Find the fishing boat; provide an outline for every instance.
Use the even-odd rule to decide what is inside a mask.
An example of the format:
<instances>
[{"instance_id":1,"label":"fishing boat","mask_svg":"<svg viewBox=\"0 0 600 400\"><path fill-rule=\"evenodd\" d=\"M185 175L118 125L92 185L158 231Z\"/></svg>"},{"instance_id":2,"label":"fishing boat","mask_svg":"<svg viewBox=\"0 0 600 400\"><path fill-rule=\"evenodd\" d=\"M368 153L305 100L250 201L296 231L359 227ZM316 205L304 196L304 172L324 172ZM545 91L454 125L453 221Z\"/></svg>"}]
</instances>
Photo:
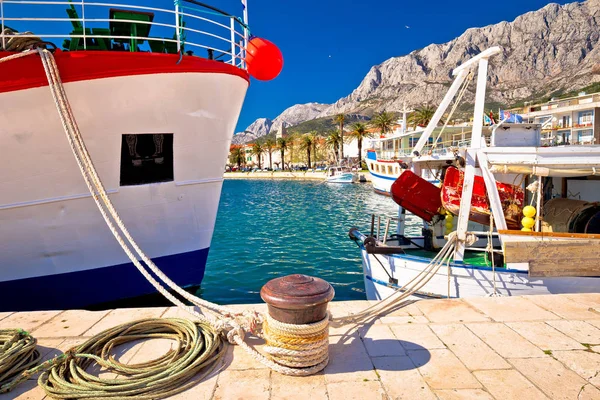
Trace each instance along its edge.
<instances>
[{"instance_id":1,"label":"fishing boat","mask_svg":"<svg viewBox=\"0 0 600 400\"><path fill-rule=\"evenodd\" d=\"M391 196L399 206L398 215L383 218L372 215L370 232L362 232L356 228L351 229L350 236L360 247L367 298L373 300L385 298L399 291L418 297L433 298L528 295L556 293L600 292L600 181L597 176L600 165L600 144L542 146L541 124L499 122L485 128L483 113L489 59L502 50L495 47L485 50L452 71L455 79L425 130L420 133L409 154L397 156L396 163L402 163L404 170L390 187ZM478 73L472 128L462 144L435 154L436 140L431 140L441 118L452 103L452 110L456 109L466 85ZM409 234L405 223L407 211L422 219L421 234ZM428 181L424 171L438 171L440 183L435 185ZM577 199L570 195L576 189Z\"/></svg>"},{"instance_id":2,"label":"fishing boat","mask_svg":"<svg viewBox=\"0 0 600 400\"><path fill-rule=\"evenodd\" d=\"M359 180L357 171L352 171L352 168L343 166L332 166L327 168L326 173L326 183L355 183Z\"/></svg>"},{"instance_id":3,"label":"fishing boat","mask_svg":"<svg viewBox=\"0 0 600 400\"><path fill-rule=\"evenodd\" d=\"M81 138L113 205L132 237L166 275L180 286L192 288L201 284L212 237L229 146L252 74L259 79L271 79L257 60L260 47L271 42L249 37L245 1L242 18L193 0L132 5L96 2L6 0L0 8L0 58L19 56L0 64L0 141L3 152L0 171L0 311L85 308L156 292L118 245L93 200L99 193L88 190L69 144L48 81L48 74L35 47L50 50L70 106L81 133ZM36 54L19 57L21 51L28 48Z\"/></svg>"}]
</instances>

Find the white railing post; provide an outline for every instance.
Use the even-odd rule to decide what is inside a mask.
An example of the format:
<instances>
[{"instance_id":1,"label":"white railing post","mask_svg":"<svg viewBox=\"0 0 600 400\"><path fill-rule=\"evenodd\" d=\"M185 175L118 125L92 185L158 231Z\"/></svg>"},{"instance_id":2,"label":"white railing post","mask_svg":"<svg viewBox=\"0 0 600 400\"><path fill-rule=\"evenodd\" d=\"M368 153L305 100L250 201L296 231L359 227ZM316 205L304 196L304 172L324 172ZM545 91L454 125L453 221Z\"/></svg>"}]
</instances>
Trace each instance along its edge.
<instances>
[{"instance_id":1,"label":"white railing post","mask_svg":"<svg viewBox=\"0 0 600 400\"><path fill-rule=\"evenodd\" d=\"M244 60L243 67L245 69L247 69L247 66L245 62L246 52L248 45L249 34L247 26L248 26L248 5L246 0L242 0L243 6L243 20L245 25L244 28L244 45L242 51L242 59Z\"/></svg>"},{"instance_id":2,"label":"white railing post","mask_svg":"<svg viewBox=\"0 0 600 400\"><path fill-rule=\"evenodd\" d=\"M177 0L175 3L175 15L176 19L175 24L176 29L177 47L177 52L180 53L181 51L181 47L180 28L179 3Z\"/></svg>"},{"instance_id":3,"label":"white railing post","mask_svg":"<svg viewBox=\"0 0 600 400\"><path fill-rule=\"evenodd\" d=\"M1 28L0 35L2 35L2 48L4 49L6 48L6 44L4 34L4 17L3 6L3 2L4 1L0 0L0 18Z\"/></svg>"},{"instance_id":4,"label":"white railing post","mask_svg":"<svg viewBox=\"0 0 600 400\"><path fill-rule=\"evenodd\" d=\"M235 24L234 17L230 17L230 21L231 41L231 54L232 58L231 61L231 65L235 65L236 60L235 47Z\"/></svg>"},{"instance_id":5,"label":"white railing post","mask_svg":"<svg viewBox=\"0 0 600 400\"><path fill-rule=\"evenodd\" d=\"M85 11L84 0L82 0L81 3L82 11L82 15L81 20L82 18L83 36L83 42L84 50L88 49L87 48L86 39L86 34L85 15Z\"/></svg>"}]
</instances>

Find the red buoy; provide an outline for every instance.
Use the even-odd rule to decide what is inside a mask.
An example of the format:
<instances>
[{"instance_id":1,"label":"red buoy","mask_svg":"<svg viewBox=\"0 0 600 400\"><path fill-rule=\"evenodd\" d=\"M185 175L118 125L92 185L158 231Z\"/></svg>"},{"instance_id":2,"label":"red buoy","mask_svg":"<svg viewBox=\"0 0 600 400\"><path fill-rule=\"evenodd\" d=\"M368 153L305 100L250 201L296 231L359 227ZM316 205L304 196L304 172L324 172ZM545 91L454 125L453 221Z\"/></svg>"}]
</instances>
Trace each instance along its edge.
<instances>
[{"instance_id":1,"label":"red buoy","mask_svg":"<svg viewBox=\"0 0 600 400\"><path fill-rule=\"evenodd\" d=\"M264 81L271 80L278 76L282 69L283 65L283 57L281 52L277 46L271 42L265 39L256 37L248 42L248 46L246 50L246 63L249 74L255 78Z\"/></svg>"}]
</instances>

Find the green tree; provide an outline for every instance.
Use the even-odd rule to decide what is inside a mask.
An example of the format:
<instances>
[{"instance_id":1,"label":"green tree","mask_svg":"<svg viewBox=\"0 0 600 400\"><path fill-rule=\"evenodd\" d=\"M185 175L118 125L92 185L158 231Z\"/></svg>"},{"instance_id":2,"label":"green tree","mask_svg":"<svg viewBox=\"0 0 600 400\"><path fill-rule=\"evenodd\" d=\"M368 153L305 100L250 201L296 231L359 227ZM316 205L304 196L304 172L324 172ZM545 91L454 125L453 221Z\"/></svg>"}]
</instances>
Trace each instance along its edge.
<instances>
[{"instance_id":1,"label":"green tree","mask_svg":"<svg viewBox=\"0 0 600 400\"><path fill-rule=\"evenodd\" d=\"M352 130L350 134L350 137L357 140L358 144L358 154L359 164L362 165L362 145L363 139L372 137L372 133L368 132L367 128L365 124L360 122L358 122L352 125Z\"/></svg>"},{"instance_id":2,"label":"green tree","mask_svg":"<svg viewBox=\"0 0 600 400\"><path fill-rule=\"evenodd\" d=\"M268 151L269 157L269 168L272 169L272 153L276 146L276 145L275 141L271 138L267 138L264 143L263 147L267 153Z\"/></svg>"},{"instance_id":3,"label":"green tree","mask_svg":"<svg viewBox=\"0 0 600 400\"><path fill-rule=\"evenodd\" d=\"M383 136L384 134L391 132L395 119L393 114L384 110L373 117L370 124L375 128L377 128Z\"/></svg>"},{"instance_id":4,"label":"green tree","mask_svg":"<svg viewBox=\"0 0 600 400\"><path fill-rule=\"evenodd\" d=\"M252 154L258 157L258 168L262 170L261 157L265 150L260 142L257 141L253 146L252 149Z\"/></svg>"},{"instance_id":5,"label":"green tree","mask_svg":"<svg viewBox=\"0 0 600 400\"><path fill-rule=\"evenodd\" d=\"M339 148L341 140L340 136L339 131L335 130L331 130L326 138L326 144L328 148L332 149L334 154L334 158L336 159L336 164L337 162L337 156L339 152Z\"/></svg>"},{"instance_id":6,"label":"green tree","mask_svg":"<svg viewBox=\"0 0 600 400\"><path fill-rule=\"evenodd\" d=\"M237 164L238 168L241 168L241 164L245 163L245 154L244 150L240 147L235 146L232 150L230 154L230 162L234 164Z\"/></svg>"},{"instance_id":7,"label":"green tree","mask_svg":"<svg viewBox=\"0 0 600 400\"><path fill-rule=\"evenodd\" d=\"M284 160L285 152L288 148L288 146L289 142L287 138L281 137L277 139L277 148L279 149L281 157L282 169L285 169L285 162Z\"/></svg>"},{"instance_id":8,"label":"green tree","mask_svg":"<svg viewBox=\"0 0 600 400\"><path fill-rule=\"evenodd\" d=\"M436 108L427 104L416 108L411 114L408 119L408 123L412 125L414 129L418 126L426 126L431 120L435 112Z\"/></svg>"},{"instance_id":9,"label":"green tree","mask_svg":"<svg viewBox=\"0 0 600 400\"><path fill-rule=\"evenodd\" d=\"M334 117L334 121L339 124L340 128L339 133L340 131L340 142L339 146L340 152L340 160L341 162L344 158L343 150L344 136L343 138L344 133L343 129L345 120L345 116L342 112Z\"/></svg>"},{"instance_id":10,"label":"green tree","mask_svg":"<svg viewBox=\"0 0 600 400\"><path fill-rule=\"evenodd\" d=\"M312 133L308 133L302 136L300 145L301 149L306 151L308 168L312 168L311 159L311 152L313 151L316 140L316 136Z\"/></svg>"}]
</instances>

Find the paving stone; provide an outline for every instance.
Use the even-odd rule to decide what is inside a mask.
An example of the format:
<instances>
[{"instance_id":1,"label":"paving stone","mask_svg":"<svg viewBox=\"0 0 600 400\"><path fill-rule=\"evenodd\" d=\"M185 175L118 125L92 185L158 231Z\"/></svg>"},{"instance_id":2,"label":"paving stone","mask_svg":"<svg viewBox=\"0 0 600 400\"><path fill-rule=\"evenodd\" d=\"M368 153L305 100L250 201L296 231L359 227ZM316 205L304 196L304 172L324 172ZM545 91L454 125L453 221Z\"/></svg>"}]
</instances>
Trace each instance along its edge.
<instances>
[{"instance_id":1,"label":"paving stone","mask_svg":"<svg viewBox=\"0 0 600 400\"><path fill-rule=\"evenodd\" d=\"M465 365L469 370L500 369L512 368L508 363L462 324L445 324L441 325L429 325L434 332L442 341Z\"/></svg>"},{"instance_id":2,"label":"paving stone","mask_svg":"<svg viewBox=\"0 0 600 400\"><path fill-rule=\"evenodd\" d=\"M596 346L593 346L589 349L592 351L596 353L599 353L600 355L600 345Z\"/></svg>"},{"instance_id":3,"label":"paving stone","mask_svg":"<svg viewBox=\"0 0 600 400\"><path fill-rule=\"evenodd\" d=\"M478 380L482 383L493 396L498 399L547 399L547 397L520 373L514 370L488 370L486 371L475 371L474 374Z\"/></svg>"},{"instance_id":4,"label":"paving stone","mask_svg":"<svg viewBox=\"0 0 600 400\"><path fill-rule=\"evenodd\" d=\"M0 321L0 329L14 329L19 328L29 332L58 315L62 311L34 311L32 312L20 312L14 313L1 320Z\"/></svg>"},{"instance_id":5,"label":"paving stone","mask_svg":"<svg viewBox=\"0 0 600 400\"><path fill-rule=\"evenodd\" d=\"M331 383L327 384L328 400L362 400L366 399L379 400L385 400L388 398L384 391L380 381L362 381L360 382L356 382L351 385L343 383Z\"/></svg>"},{"instance_id":6,"label":"paving stone","mask_svg":"<svg viewBox=\"0 0 600 400\"><path fill-rule=\"evenodd\" d=\"M228 345L224 358L224 362L227 369L245 370L248 369L267 369L268 367L259 361L255 360L244 348L236 345ZM246 341L254 347L259 353L264 345L264 341L252 338Z\"/></svg>"},{"instance_id":7,"label":"paving stone","mask_svg":"<svg viewBox=\"0 0 600 400\"><path fill-rule=\"evenodd\" d=\"M271 370L231 370L227 369L219 374L217 385L213 398L215 400L267 400L270 398L270 380Z\"/></svg>"},{"instance_id":8,"label":"paving stone","mask_svg":"<svg viewBox=\"0 0 600 400\"><path fill-rule=\"evenodd\" d=\"M444 349L439 349L435 350L427 350L409 351L408 354L412 361L418 368L425 380L432 389L474 389L481 388L481 385L460 361L450 350Z\"/></svg>"},{"instance_id":9,"label":"paving stone","mask_svg":"<svg viewBox=\"0 0 600 400\"><path fill-rule=\"evenodd\" d=\"M363 343L356 332L356 334L345 337L334 344L330 344L329 350L330 358L329 363L325 369L325 379L327 384L335 382L347 382L367 380L376 380L377 378L371 360L368 355Z\"/></svg>"},{"instance_id":10,"label":"paving stone","mask_svg":"<svg viewBox=\"0 0 600 400\"><path fill-rule=\"evenodd\" d=\"M456 299L441 299L434 302L430 301L421 301L417 303L417 306L430 321L435 322L467 322L490 321L490 319L464 301Z\"/></svg>"},{"instance_id":11,"label":"paving stone","mask_svg":"<svg viewBox=\"0 0 600 400\"><path fill-rule=\"evenodd\" d=\"M420 308L417 305L419 301L408 300L401 303L397 306L393 308L389 311L383 314L379 314L380 317L397 316L422 316L424 315Z\"/></svg>"},{"instance_id":12,"label":"paving stone","mask_svg":"<svg viewBox=\"0 0 600 400\"><path fill-rule=\"evenodd\" d=\"M368 354L371 357L400 356L405 356L406 352L394 335L388 326L375 324L376 325L367 326L359 330L359 331Z\"/></svg>"},{"instance_id":13,"label":"paving stone","mask_svg":"<svg viewBox=\"0 0 600 400\"><path fill-rule=\"evenodd\" d=\"M177 394L166 398L166 399L171 400L208 400L212 399L217 385L218 377L218 373L214 372L209 375L209 376L202 380L183 392Z\"/></svg>"},{"instance_id":14,"label":"paving stone","mask_svg":"<svg viewBox=\"0 0 600 400\"><path fill-rule=\"evenodd\" d=\"M565 296L547 295L533 295L531 296L523 296L523 297L541 307L565 319L584 320L595 318L594 313L589 311L589 306L576 302Z\"/></svg>"},{"instance_id":15,"label":"paving stone","mask_svg":"<svg viewBox=\"0 0 600 400\"><path fill-rule=\"evenodd\" d=\"M63 352L59 347L61 343L66 340L63 338L43 338L37 340L37 349L40 353L41 358L40 363L44 362L57 356L63 353ZM39 373L28 377L29 380L37 380L39 376Z\"/></svg>"},{"instance_id":16,"label":"paving stone","mask_svg":"<svg viewBox=\"0 0 600 400\"><path fill-rule=\"evenodd\" d=\"M327 392L325 380L322 373L315 375L303 377L296 377L288 376L277 373L272 373L271 378L271 400L300 400L313 399L311 400L327 399Z\"/></svg>"},{"instance_id":17,"label":"paving stone","mask_svg":"<svg viewBox=\"0 0 600 400\"><path fill-rule=\"evenodd\" d=\"M559 319L557 315L545 310L524 298L518 297L479 297L463 299L463 300L475 307L494 320L499 322L512 321L531 321Z\"/></svg>"},{"instance_id":18,"label":"paving stone","mask_svg":"<svg viewBox=\"0 0 600 400\"><path fill-rule=\"evenodd\" d=\"M426 324L430 322L427 318L423 316L418 315L416 316L386 316L378 318L375 322L377 324L382 324L391 325L398 324L396 325L405 324Z\"/></svg>"},{"instance_id":19,"label":"paving stone","mask_svg":"<svg viewBox=\"0 0 600 400\"><path fill-rule=\"evenodd\" d=\"M535 345L544 350L567 350L586 349L583 345L560 332L544 322L515 322L513 323L506 323L509 327L531 342Z\"/></svg>"},{"instance_id":20,"label":"paving stone","mask_svg":"<svg viewBox=\"0 0 600 400\"><path fill-rule=\"evenodd\" d=\"M27 380L19 385L13 391L4 394L0 394L0 400L40 400L45 399L46 395L42 388L37 385L37 381L31 380Z\"/></svg>"},{"instance_id":21,"label":"paving stone","mask_svg":"<svg viewBox=\"0 0 600 400\"><path fill-rule=\"evenodd\" d=\"M390 328L405 350L441 349L447 348L446 347L427 325L419 325L405 324L407 325L390 326Z\"/></svg>"},{"instance_id":22,"label":"paving stone","mask_svg":"<svg viewBox=\"0 0 600 400\"><path fill-rule=\"evenodd\" d=\"M553 352L553 357L559 360L566 366L594 385L600 388L600 354L594 352L574 350L575 351L557 351Z\"/></svg>"},{"instance_id":23,"label":"paving stone","mask_svg":"<svg viewBox=\"0 0 600 400\"><path fill-rule=\"evenodd\" d=\"M56 316L42 325L34 329L33 332L34 336L39 337L71 337L81 335L88 330L109 312L109 310L101 311L68 310Z\"/></svg>"},{"instance_id":24,"label":"paving stone","mask_svg":"<svg viewBox=\"0 0 600 400\"><path fill-rule=\"evenodd\" d=\"M0 321L5 318L14 313L10 312L0 312Z\"/></svg>"},{"instance_id":25,"label":"paving stone","mask_svg":"<svg viewBox=\"0 0 600 400\"><path fill-rule=\"evenodd\" d=\"M494 398L488 393L481 389L451 389L447 390L436 390L435 393L440 400L494 400Z\"/></svg>"},{"instance_id":26,"label":"paving stone","mask_svg":"<svg viewBox=\"0 0 600 400\"><path fill-rule=\"evenodd\" d=\"M557 296L563 296L568 298L576 302L584 305L592 309L596 309L600 307L600 293L581 293L579 294L562 294Z\"/></svg>"},{"instance_id":27,"label":"paving stone","mask_svg":"<svg viewBox=\"0 0 600 400\"><path fill-rule=\"evenodd\" d=\"M375 367L386 392L392 399L405 399L436 400L435 396L413 363L407 355L400 357L389 357L373 358L372 360Z\"/></svg>"},{"instance_id":28,"label":"paving stone","mask_svg":"<svg viewBox=\"0 0 600 400\"><path fill-rule=\"evenodd\" d=\"M600 329L600 319L594 319L592 320L587 320L586 322L594 326L595 327Z\"/></svg>"},{"instance_id":29,"label":"paving stone","mask_svg":"<svg viewBox=\"0 0 600 400\"><path fill-rule=\"evenodd\" d=\"M505 358L510 358L547 357L547 355L540 349L511 329L502 323L484 323L474 324L466 324L467 327L501 356Z\"/></svg>"},{"instance_id":30,"label":"paving stone","mask_svg":"<svg viewBox=\"0 0 600 400\"><path fill-rule=\"evenodd\" d=\"M548 321L547 323L556 329L580 343L591 344L600 344L600 329L584 321L572 320L563 320L559 321Z\"/></svg>"},{"instance_id":31,"label":"paving stone","mask_svg":"<svg viewBox=\"0 0 600 400\"><path fill-rule=\"evenodd\" d=\"M574 372L566 368L558 361L550 357L544 358L512 359L508 361L520 372L551 398L559 400L588 399L600 399L600 391L594 387Z\"/></svg>"},{"instance_id":32,"label":"paving stone","mask_svg":"<svg viewBox=\"0 0 600 400\"><path fill-rule=\"evenodd\" d=\"M126 309L117 309L111 311L87 331L83 334L86 336L93 336L107 329L109 329L122 324L148 318L158 318L167 311L167 307L162 307L158 308L148 308Z\"/></svg>"}]
</instances>

